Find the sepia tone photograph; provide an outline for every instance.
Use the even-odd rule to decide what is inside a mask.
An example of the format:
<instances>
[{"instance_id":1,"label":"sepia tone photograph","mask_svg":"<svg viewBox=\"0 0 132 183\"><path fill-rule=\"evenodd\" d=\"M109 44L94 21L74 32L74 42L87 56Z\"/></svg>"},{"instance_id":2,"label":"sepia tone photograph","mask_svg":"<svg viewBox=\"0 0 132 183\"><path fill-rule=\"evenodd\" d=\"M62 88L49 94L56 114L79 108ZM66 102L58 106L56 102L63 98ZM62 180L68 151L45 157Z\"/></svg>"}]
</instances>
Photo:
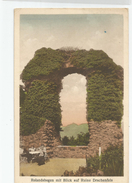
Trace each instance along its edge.
<instances>
[{"instance_id":1,"label":"sepia tone photograph","mask_svg":"<svg viewBox=\"0 0 132 183\"><path fill-rule=\"evenodd\" d=\"M15 178L16 182L69 182L121 182L128 183L128 80L128 9L15 9Z\"/></svg>"}]
</instances>

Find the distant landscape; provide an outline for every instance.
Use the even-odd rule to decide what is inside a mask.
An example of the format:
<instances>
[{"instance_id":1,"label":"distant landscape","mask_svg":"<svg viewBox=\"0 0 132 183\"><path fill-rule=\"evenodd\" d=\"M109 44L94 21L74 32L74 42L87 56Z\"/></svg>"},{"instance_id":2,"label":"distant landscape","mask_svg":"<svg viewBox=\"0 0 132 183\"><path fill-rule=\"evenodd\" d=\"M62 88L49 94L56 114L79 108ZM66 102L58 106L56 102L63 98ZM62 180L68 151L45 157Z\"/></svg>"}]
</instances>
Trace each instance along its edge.
<instances>
[{"instance_id":1,"label":"distant landscape","mask_svg":"<svg viewBox=\"0 0 132 183\"><path fill-rule=\"evenodd\" d=\"M88 124L85 123L83 124L78 125L74 123L71 124L66 126L63 126L61 127L63 131L60 132L60 135L62 139L65 135L66 136L69 138L73 136L75 138L77 138L77 135L83 133L87 133L88 131Z\"/></svg>"}]
</instances>

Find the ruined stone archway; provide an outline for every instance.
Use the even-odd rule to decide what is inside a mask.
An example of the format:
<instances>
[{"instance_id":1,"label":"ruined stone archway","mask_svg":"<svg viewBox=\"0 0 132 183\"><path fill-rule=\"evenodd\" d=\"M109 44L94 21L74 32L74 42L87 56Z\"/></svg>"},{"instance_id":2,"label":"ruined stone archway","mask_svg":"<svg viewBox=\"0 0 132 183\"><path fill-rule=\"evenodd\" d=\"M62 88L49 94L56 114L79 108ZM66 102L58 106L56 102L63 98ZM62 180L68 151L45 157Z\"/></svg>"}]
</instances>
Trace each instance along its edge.
<instances>
[{"instance_id":1,"label":"ruined stone archway","mask_svg":"<svg viewBox=\"0 0 132 183\"><path fill-rule=\"evenodd\" d=\"M123 69L115 64L111 58L109 58L107 54L100 50L72 50L68 51L62 50L53 50L49 48L43 48L36 51L34 57L27 65L20 76L25 84L25 88L27 92L27 95L22 108L21 115L21 121L20 125L21 135L29 135L34 133L42 127L46 119L50 120L55 126L55 131L59 134L61 122L61 107L59 103L59 94L61 90L62 86L61 82L64 77L69 74L76 73L81 74L85 76L87 80L87 112L88 110L87 121L88 121L91 135L91 141L96 140L92 136L95 130L91 130L95 126L99 129L104 128L108 130L107 126L111 127L117 125L120 127L120 124L123 113L122 98L123 100ZM114 140L114 132L112 129L109 136L111 136ZM95 146L92 151L96 151L98 141ZM122 138L121 134L118 139ZM104 146L106 147L107 141ZM101 139L102 137L97 139Z\"/></svg>"}]
</instances>

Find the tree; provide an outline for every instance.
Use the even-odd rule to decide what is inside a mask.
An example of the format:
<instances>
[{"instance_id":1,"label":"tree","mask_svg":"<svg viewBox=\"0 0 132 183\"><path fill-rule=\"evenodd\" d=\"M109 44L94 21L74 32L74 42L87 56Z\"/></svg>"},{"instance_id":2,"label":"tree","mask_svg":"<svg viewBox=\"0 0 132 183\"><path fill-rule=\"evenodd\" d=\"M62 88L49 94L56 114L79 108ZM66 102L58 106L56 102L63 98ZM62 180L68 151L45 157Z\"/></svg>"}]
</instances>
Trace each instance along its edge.
<instances>
[{"instance_id":1,"label":"tree","mask_svg":"<svg viewBox=\"0 0 132 183\"><path fill-rule=\"evenodd\" d=\"M67 136L64 136L62 139L63 146L64 145L68 145L69 139Z\"/></svg>"}]
</instances>

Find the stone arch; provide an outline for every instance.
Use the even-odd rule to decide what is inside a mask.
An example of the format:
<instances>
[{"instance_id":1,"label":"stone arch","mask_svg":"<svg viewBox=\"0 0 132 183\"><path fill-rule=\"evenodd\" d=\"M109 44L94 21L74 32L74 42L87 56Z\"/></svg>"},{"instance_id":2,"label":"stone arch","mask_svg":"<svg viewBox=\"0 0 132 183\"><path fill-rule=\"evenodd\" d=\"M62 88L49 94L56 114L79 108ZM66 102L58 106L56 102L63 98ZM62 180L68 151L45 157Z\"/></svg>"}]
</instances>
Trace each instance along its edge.
<instances>
[{"instance_id":1,"label":"stone arch","mask_svg":"<svg viewBox=\"0 0 132 183\"><path fill-rule=\"evenodd\" d=\"M71 50L67 51L58 49L54 50L50 48L42 48L36 51L34 57L26 66L21 74L21 78L25 85L25 90L27 91L27 95L21 110L20 125L21 135L29 135L32 133L34 133L42 127L46 119L50 120L55 126L55 131L59 134L61 122L61 107L59 101L59 94L61 90L62 86L61 82L64 77L69 74L76 73L81 74L85 76L87 80L87 112L88 110L87 120L90 126L92 134L91 133L92 142L93 138L92 136L94 129L92 133L92 123L101 128L103 128L102 123L105 127L109 123L112 125L120 126L121 119L123 114L123 107L122 103L123 95L123 71L122 67L115 64L112 59L108 57L106 53L100 50ZM113 132L111 129L111 136ZM122 138L121 134L119 138Z\"/></svg>"}]
</instances>

